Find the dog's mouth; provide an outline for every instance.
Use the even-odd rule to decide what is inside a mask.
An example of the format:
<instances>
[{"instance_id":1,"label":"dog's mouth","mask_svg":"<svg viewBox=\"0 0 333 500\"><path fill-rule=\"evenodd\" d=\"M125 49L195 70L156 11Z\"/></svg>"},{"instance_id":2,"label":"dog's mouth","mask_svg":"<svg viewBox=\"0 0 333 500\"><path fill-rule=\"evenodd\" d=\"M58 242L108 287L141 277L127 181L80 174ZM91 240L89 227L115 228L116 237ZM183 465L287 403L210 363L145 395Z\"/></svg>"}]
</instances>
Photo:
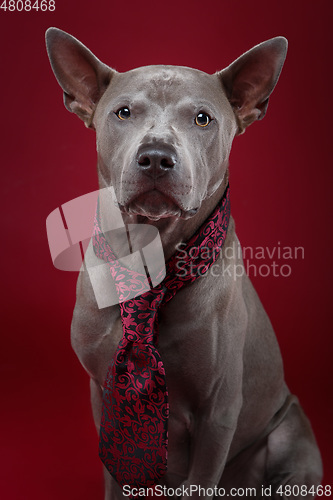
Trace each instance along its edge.
<instances>
[{"instance_id":1,"label":"dog's mouth","mask_svg":"<svg viewBox=\"0 0 333 500\"><path fill-rule=\"evenodd\" d=\"M177 218L188 219L194 216L197 212L199 208L189 209L184 209L170 196L163 193L157 189L152 189L152 190L142 193L134 198L128 203L126 205L118 204L121 211L129 215L142 216L148 218L149 220L156 221L165 218L171 218L169 217Z\"/></svg>"}]
</instances>

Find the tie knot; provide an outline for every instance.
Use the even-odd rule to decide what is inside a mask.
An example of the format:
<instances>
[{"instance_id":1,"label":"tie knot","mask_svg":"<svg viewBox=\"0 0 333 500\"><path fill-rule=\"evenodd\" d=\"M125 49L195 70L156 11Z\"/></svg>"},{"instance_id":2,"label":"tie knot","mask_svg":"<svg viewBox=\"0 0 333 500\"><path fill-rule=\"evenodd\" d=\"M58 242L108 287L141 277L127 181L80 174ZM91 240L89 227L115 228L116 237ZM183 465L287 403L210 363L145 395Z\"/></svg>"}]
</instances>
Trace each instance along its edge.
<instances>
[{"instance_id":1,"label":"tie knot","mask_svg":"<svg viewBox=\"0 0 333 500\"><path fill-rule=\"evenodd\" d=\"M149 291L134 299L126 301L120 304L124 336L123 338L130 342L137 343L148 343L153 344L155 343L158 331L158 312L163 300L165 293L164 287L159 286Z\"/></svg>"}]
</instances>

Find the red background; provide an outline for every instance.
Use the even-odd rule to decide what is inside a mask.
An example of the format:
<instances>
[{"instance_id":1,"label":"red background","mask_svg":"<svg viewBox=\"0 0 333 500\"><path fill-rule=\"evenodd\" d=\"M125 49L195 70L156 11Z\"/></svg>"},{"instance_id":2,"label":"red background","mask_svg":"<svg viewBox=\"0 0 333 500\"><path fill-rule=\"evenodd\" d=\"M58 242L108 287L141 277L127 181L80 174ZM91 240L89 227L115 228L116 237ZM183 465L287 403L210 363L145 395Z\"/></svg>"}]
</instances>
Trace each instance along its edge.
<instances>
[{"instance_id":1,"label":"red background","mask_svg":"<svg viewBox=\"0 0 333 500\"><path fill-rule=\"evenodd\" d=\"M60 272L52 266L46 237L45 220L48 214L61 204L97 188L94 134L63 108L61 93L49 66L44 46L44 30L54 25L75 35L105 62L121 71L152 63L187 65L211 72L223 67L253 45L282 33L289 39L289 51L285 66L263 122L256 123L235 141L231 157L232 206L239 238L244 246L304 246L306 258L291 261L292 273L289 278L252 278L274 325L284 358L287 381L293 392L297 393L312 422L323 456L325 472L323 484L333 484L332 421L332 241L332 188L331 105L332 62L330 0L238 1L234 0L121 2L102 0L56 0L56 12L0 12L1 90L2 247L1 316L3 325L1 340L1 440L0 495L7 500L97 500L103 498L101 466L97 454L97 440L90 411L88 378L71 350L69 332L72 310L74 305L76 273Z\"/></svg>"}]
</instances>

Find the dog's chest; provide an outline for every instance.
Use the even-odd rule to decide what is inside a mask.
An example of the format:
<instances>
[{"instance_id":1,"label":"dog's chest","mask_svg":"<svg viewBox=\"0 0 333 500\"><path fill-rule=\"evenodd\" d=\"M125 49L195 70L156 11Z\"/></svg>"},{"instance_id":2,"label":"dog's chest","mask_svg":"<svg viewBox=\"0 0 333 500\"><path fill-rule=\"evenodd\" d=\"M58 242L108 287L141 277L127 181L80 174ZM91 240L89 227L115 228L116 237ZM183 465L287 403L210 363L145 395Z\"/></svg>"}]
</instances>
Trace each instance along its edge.
<instances>
[{"instance_id":1,"label":"dog's chest","mask_svg":"<svg viewBox=\"0 0 333 500\"><path fill-rule=\"evenodd\" d=\"M177 462L176 469L180 472L184 470L184 475L187 467L186 443L189 443L200 411L210 405L209 396L216 387L216 379L222 379L225 366L223 352L224 342L221 322L217 320L217 316L212 313L211 307L202 300L199 304L195 298L198 292L202 290L201 286L195 286L184 290L174 297L166 307L161 310L159 329L159 350L164 364L169 397L170 412L169 425L169 445L170 457ZM170 462L170 469L174 468Z\"/></svg>"},{"instance_id":2,"label":"dog's chest","mask_svg":"<svg viewBox=\"0 0 333 500\"><path fill-rule=\"evenodd\" d=\"M216 329L221 329L221 325L213 311L214 307L210 307L203 302L198 305L194 299L197 293L197 286L189 286L177 293L174 298L159 311L158 332L158 339L157 346L163 361L165 369L170 398L181 398L189 409L193 409L193 405L200 404L200 396L204 397L207 393L207 382L217 376L215 371L221 369L221 348L219 339L223 337ZM106 321L99 322L93 327L94 335L81 340L80 345L85 345L85 361L81 360L88 371L102 386L109 365L116 351L118 345L123 335L122 325L119 306L114 306Z\"/></svg>"}]
</instances>

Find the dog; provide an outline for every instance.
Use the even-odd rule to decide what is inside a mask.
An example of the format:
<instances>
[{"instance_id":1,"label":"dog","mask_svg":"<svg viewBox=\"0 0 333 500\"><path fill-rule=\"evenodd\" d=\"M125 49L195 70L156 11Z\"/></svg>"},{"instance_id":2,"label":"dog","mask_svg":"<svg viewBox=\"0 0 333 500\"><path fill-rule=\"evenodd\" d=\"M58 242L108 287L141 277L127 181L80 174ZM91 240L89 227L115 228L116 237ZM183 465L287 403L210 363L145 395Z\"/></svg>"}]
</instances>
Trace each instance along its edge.
<instances>
[{"instance_id":1,"label":"dog","mask_svg":"<svg viewBox=\"0 0 333 500\"><path fill-rule=\"evenodd\" d=\"M228 185L228 160L233 139L255 121L265 116L270 96L278 80L287 53L287 40L282 37L273 38L254 47L224 69L212 75L186 67L156 65L143 67L120 73L99 61L85 46L72 36L56 28L49 28L46 34L47 50L54 74L63 91L65 108L81 117L87 127L97 131L98 175L100 189L113 187L125 224L142 224L154 226L159 232L166 261L200 228L221 198ZM314 498L322 477L321 457L309 422L296 397L291 394L284 380L283 365L277 341L269 320L247 275L235 276L226 273L222 277L208 271L204 276L182 290L164 306L159 315L159 348L166 372L170 403L168 455L168 471L158 483L186 495L189 487L193 498L218 496L219 488L232 495L241 488L255 488L255 498ZM99 310L88 274L83 271L79 274L71 337L73 348L90 377L92 409L97 431L101 421L103 388L109 364L122 337L122 328L118 304ZM224 246L216 262L232 269L243 264L233 221L231 216ZM105 468L105 500L123 498L125 493ZM102 207L102 220L108 216L106 207ZM91 251L89 259L99 261Z\"/></svg>"}]
</instances>

